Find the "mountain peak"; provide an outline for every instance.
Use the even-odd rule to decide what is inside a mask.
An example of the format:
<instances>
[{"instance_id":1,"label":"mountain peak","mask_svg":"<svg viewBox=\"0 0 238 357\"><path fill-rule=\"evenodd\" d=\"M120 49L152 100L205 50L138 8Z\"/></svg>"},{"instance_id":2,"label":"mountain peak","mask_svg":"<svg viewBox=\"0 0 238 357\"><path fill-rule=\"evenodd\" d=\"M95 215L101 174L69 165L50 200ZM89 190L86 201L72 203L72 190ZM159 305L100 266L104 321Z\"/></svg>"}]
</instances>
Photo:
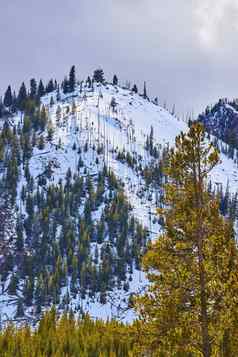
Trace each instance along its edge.
<instances>
[{"instance_id":1,"label":"mountain peak","mask_svg":"<svg viewBox=\"0 0 238 357\"><path fill-rule=\"evenodd\" d=\"M199 116L198 120L202 122L208 132L222 140L232 146L238 148L238 99L234 99L233 101L229 101L225 98L219 100L215 105L211 107L207 107L205 112Z\"/></svg>"}]
</instances>

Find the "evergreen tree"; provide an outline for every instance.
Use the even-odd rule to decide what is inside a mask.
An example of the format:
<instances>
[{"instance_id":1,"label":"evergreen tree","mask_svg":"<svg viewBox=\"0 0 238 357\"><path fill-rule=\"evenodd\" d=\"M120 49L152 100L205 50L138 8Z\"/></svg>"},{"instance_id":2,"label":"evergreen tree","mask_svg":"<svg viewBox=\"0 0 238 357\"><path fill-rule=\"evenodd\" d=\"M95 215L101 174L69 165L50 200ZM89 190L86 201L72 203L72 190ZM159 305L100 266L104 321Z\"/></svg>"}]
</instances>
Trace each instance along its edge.
<instances>
[{"instance_id":1,"label":"evergreen tree","mask_svg":"<svg viewBox=\"0 0 238 357\"><path fill-rule=\"evenodd\" d=\"M52 96L51 95L50 102L50 103L51 108L54 104L54 100Z\"/></svg>"},{"instance_id":2,"label":"evergreen tree","mask_svg":"<svg viewBox=\"0 0 238 357\"><path fill-rule=\"evenodd\" d=\"M66 76L64 80L62 83L62 85L63 93L66 94L69 92L69 82Z\"/></svg>"},{"instance_id":3,"label":"evergreen tree","mask_svg":"<svg viewBox=\"0 0 238 357\"><path fill-rule=\"evenodd\" d=\"M147 92L146 82L144 82L143 96L144 99L148 99Z\"/></svg>"},{"instance_id":4,"label":"evergreen tree","mask_svg":"<svg viewBox=\"0 0 238 357\"><path fill-rule=\"evenodd\" d=\"M155 97L153 103L154 101L154 104L158 106L158 97Z\"/></svg>"},{"instance_id":5,"label":"evergreen tree","mask_svg":"<svg viewBox=\"0 0 238 357\"><path fill-rule=\"evenodd\" d=\"M4 113L4 106L2 102L2 98L0 96L0 118L2 118Z\"/></svg>"},{"instance_id":6,"label":"evergreen tree","mask_svg":"<svg viewBox=\"0 0 238 357\"><path fill-rule=\"evenodd\" d=\"M24 246L23 231L23 226L20 220L18 220L16 230L17 236L16 247L18 251L21 251Z\"/></svg>"},{"instance_id":7,"label":"evergreen tree","mask_svg":"<svg viewBox=\"0 0 238 357\"><path fill-rule=\"evenodd\" d=\"M104 73L103 69L99 68L100 69L96 69L94 72L93 76L93 80L98 83L102 83L102 85L105 81L104 77Z\"/></svg>"},{"instance_id":8,"label":"evergreen tree","mask_svg":"<svg viewBox=\"0 0 238 357\"><path fill-rule=\"evenodd\" d=\"M48 117L45 106L43 104L41 111L40 110L39 121L39 126L42 131L44 130L48 120Z\"/></svg>"},{"instance_id":9,"label":"evergreen tree","mask_svg":"<svg viewBox=\"0 0 238 357\"><path fill-rule=\"evenodd\" d=\"M42 80L40 80L39 83L37 91L37 95L38 99L42 97L45 93L45 90Z\"/></svg>"},{"instance_id":10,"label":"evergreen tree","mask_svg":"<svg viewBox=\"0 0 238 357\"><path fill-rule=\"evenodd\" d=\"M50 79L50 80L47 85L46 88L46 93L50 93L54 91L55 89L55 87L53 79Z\"/></svg>"},{"instance_id":11,"label":"evergreen tree","mask_svg":"<svg viewBox=\"0 0 238 357\"><path fill-rule=\"evenodd\" d=\"M132 92L137 93L138 93L138 89L136 85L135 83L132 89Z\"/></svg>"},{"instance_id":12,"label":"evergreen tree","mask_svg":"<svg viewBox=\"0 0 238 357\"><path fill-rule=\"evenodd\" d=\"M117 103L115 97L112 97L111 101L110 106L111 107L113 112L117 111L116 110Z\"/></svg>"},{"instance_id":13,"label":"evergreen tree","mask_svg":"<svg viewBox=\"0 0 238 357\"><path fill-rule=\"evenodd\" d=\"M175 115L175 105L173 105L171 113L173 115Z\"/></svg>"},{"instance_id":14,"label":"evergreen tree","mask_svg":"<svg viewBox=\"0 0 238 357\"><path fill-rule=\"evenodd\" d=\"M35 79L33 77L30 81L30 97L31 99L35 99L37 94L37 84Z\"/></svg>"},{"instance_id":15,"label":"evergreen tree","mask_svg":"<svg viewBox=\"0 0 238 357\"><path fill-rule=\"evenodd\" d=\"M11 295L16 295L17 290L18 280L17 276L14 274L12 274L8 287L8 293Z\"/></svg>"},{"instance_id":16,"label":"evergreen tree","mask_svg":"<svg viewBox=\"0 0 238 357\"><path fill-rule=\"evenodd\" d=\"M153 154L154 142L154 133L153 126L151 126L150 134L149 139L149 144L150 152L151 156Z\"/></svg>"},{"instance_id":17,"label":"evergreen tree","mask_svg":"<svg viewBox=\"0 0 238 357\"><path fill-rule=\"evenodd\" d=\"M88 76L86 83L87 83L88 88L91 88L92 86L92 81L90 77Z\"/></svg>"},{"instance_id":18,"label":"evergreen tree","mask_svg":"<svg viewBox=\"0 0 238 357\"><path fill-rule=\"evenodd\" d=\"M51 122L48 123L47 132L47 140L51 142L53 138L54 130Z\"/></svg>"},{"instance_id":19,"label":"evergreen tree","mask_svg":"<svg viewBox=\"0 0 238 357\"><path fill-rule=\"evenodd\" d=\"M5 93L3 102L4 104L7 108L11 107L13 100L12 95L11 86L8 86L8 87Z\"/></svg>"},{"instance_id":20,"label":"evergreen tree","mask_svg":"<svg viewBox=\"0 0 238 357\"><path fill-rule=\"evenodd\" d=\"M144 266L151 284L147 293L136 301L136 305L143 323L137 322L142 345L141 349L145 355L156 356L235 356L237 352L237 323L238 312L236 300L238 293L238 256L232 224L219 213L219 204L207 190L207 176L219 161L218 153L211 144L206 144L204 128L201 124L193 124L187 135L182 134L176 138L176 145L169 155L167 171L169 182L166 187L166 194L165 201L167 209L160 211L165 221L165 233L160 236L158 240L152 243L144 259Z\"/></svg>"},{"instance_id":21,"label":"evergreen tree","mask_svg":"<svg viewBox=\"0 0 238 357\"><path fill-rule=\"evenodd\" d=\"M45 145L44 138L42 134L39 139L38 149L41 150L43 150Z\"/></svg>"},{"instance_id":22,"label":"evergreen tree","mask_svg":"<svg viewBox=\"0 0 238 357\"><path fill-rule=\"evenodd\" d=\"M118 85L118 78L115 74L113 77L113 85L116 86Z\"/></svg>"},{"instance_id":23,"label":"evergreen tree","mask_svg":"<svg viewBox=\"0 0 238 357\"><path fill-rule=\"evenodd\" d=\"M24 308L22 299L18 299L17 304L16 318L23 317L24 315Z\"/></svg>"},{"instance_id":24,"label":"evergreen tree","mask_svg":"<svg viewBox=\"0 0 238 357\"><path fill-rule=\"evenodd\" d=\"M57 89L57 91L56 100L59 101L61 100L60 89L58 84Z\"/></svg>"},{"instance_id":25,"label":"evergreen tree","mask_svg":"<svg viewBox=\"0 0 238 357\"><path fill-rule=\"evenodd\" d=\"M60 105L57 106L56 114L56 118L58 123L60 122L61 117L61 113L62 113Z\"/></svg>"},{"instance_id":26,"label":"evergreen tree","mask_svg":"<svg viewBox=\"0 0 238 357\"><path fill-rule=\"evenodd\" d=\"M11 110L14 114L17 110L17 100L16 93L14 90L12 97L12 103Z\"/></svg>"},{"instance_id":27,"label":"evergreen tree","mask_svg":"<svg viewBox=\"0 0 238 357\"><path fill-rule=\"evenodd\" d=\"M75 66L72 66L69 74L69 92L74 92L76 85L76 81Z\"/></svg>"},{"instance_id":28,"label":"evergreen tree","mask_svg":"<svg viewBox=\"0 0 238 357\"><path fill-rule=\"evenodd\" d=\"M23 82L19 90L19 92L17 98L17 105L19 109L19 110L23 111L25 108L27 96L27 92L26 89L24 82Z\"/></svg>"}]
</instances>

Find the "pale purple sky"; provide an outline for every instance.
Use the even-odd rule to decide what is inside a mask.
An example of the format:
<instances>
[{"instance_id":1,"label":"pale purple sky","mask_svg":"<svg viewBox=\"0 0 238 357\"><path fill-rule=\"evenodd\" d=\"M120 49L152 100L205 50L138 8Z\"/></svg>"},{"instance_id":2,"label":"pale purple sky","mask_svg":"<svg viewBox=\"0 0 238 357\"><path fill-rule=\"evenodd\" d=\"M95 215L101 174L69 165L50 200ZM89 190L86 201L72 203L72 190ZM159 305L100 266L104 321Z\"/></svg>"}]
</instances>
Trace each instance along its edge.
<instances>
[{"instance_id":1,"label":"pale purple sky","mask_svg":"<svg viewBox=\"0 0 238 357\"><path fill-rule=\"evenodd\" d=\"M47 0L14 0L6 1L0 0L0 91L2 95L9 83L18 89L20 82L27 81L32 77L47 79L55 76L59 81L67 74L71 65L75 63L79 77L84 78L100 65L103 69L108 80L115 72L121 81L129 80L137 83L141 87L144 80L147 81L148 91L151 95L158 96L162 104L166 101L171 108L175 102L177 112L200 111L208 104L215 102L219 97L238 97L238 1L230 0L86 0L69 0L65 1Z\"/></svg>"}]
</instances>

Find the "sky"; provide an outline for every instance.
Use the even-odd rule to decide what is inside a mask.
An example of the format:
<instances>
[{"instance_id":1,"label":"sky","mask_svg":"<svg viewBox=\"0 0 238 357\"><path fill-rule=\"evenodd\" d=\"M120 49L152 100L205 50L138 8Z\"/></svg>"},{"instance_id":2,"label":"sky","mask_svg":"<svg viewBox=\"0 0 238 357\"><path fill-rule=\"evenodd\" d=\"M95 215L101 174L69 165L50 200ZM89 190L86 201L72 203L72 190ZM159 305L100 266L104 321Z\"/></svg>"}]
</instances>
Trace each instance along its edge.
<instances>
[{"instance_id":1,"label":"sky","mask_svg":"<svg viewBox=\"0 0 238 357\"><path fill-rule=\"evenodd\" d=\"M16 0L6 1L0 0L0 41L1 45L0 56L0 92L2 96L10 83L17 90L22 81L28 83L31 77L47 79L53 77L60 81L69 71L71 65L76 64L78 77L82 79L91 74L95 68L103 67L106 79L110 80L115 72L118 76L122 85L127 80L141 88L146 80L148 93L152 97L158 96L160 103L172 108L175 103L175 111L181 116L193 112L195 116L209 105L216 102L220 97L238 98L238 0L69 0L65 1L53 0Z\"/></svg>"}]
</instances>

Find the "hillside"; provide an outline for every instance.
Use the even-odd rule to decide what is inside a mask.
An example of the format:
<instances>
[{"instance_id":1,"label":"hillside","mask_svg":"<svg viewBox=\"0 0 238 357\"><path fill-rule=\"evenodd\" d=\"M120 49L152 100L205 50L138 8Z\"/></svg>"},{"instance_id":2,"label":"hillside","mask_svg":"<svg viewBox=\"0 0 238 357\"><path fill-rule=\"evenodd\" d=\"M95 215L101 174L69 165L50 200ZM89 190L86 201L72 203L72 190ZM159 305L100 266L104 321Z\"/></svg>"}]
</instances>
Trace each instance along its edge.
<instances>
[{"instance_id":1,"label":"hillside","mask_svg":"<svg viewBox=\"0 0 238 357\"><path fill-rule=\"evenodd\" d=\"M140 264L140 259L146 249L147 241L156 238L163 225L156 215L156 207L163 205L163 191L162 186L165 181L163 167L169 147L173 145L175 138L180 132L188 129L186 124L158 105L134 92L116 85L99 83L92 86L85 81L68 94L59 89L42 96L38 107L32 109L30 102L24 110L2 119L1 139L3 143L1 173L1 203L0 220L1 247L0 266L2 272L0 304L1 320L37 321L42 312L54 304L59 311L72 310L76 313L89 312L92 317L109 318L115 317L129 322L134 316L129 304L131 295L143 290L146 283ZM237 164L224 151L221 155L222 162L212 172L211 179L217 191L222 186L224 192L229 181L229 194L236 194L238 175Z\"/></svg>"},{"instance_id":2,"label":"hillside","mask_svg":"<svg viewBox=\"0 0 238 357\"><path fill-rule=\"evenodd\" d=\"M206 128L208 132L214 135L225 142L236 148L238 147L238 104L237 100L230 101L227 99L220 99L216 104L210 107L207 107L205 112L199 116L198 120L202 122Z\"/></svg>"}]
</instances>

